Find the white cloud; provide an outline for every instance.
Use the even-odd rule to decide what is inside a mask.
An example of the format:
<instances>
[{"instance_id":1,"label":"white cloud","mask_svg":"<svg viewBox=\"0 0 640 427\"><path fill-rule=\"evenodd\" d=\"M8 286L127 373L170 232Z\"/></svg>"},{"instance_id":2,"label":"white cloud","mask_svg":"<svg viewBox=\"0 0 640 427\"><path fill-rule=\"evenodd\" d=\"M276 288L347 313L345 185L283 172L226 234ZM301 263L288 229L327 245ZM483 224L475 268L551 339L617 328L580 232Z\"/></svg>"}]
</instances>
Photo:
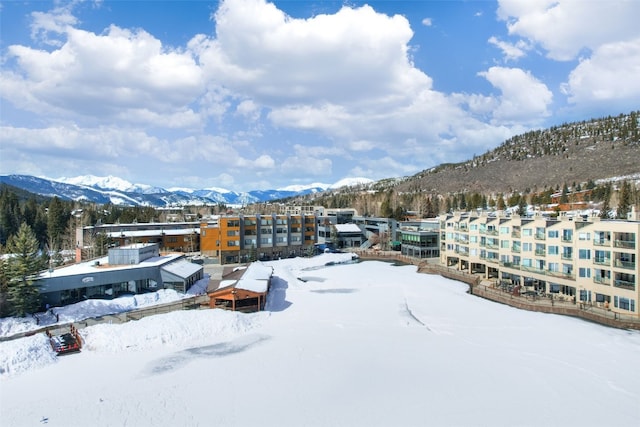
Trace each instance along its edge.
<instances>
[{"instance_id":1,"label":"white cloud","mask_svg":"<svg viewBox=\"0 0 640 427\"><path fill-rule=\"evenodd\" d=\"M188 106L203 91L203 81L200 69L189 53L167 50L159 40L142 30L130 31L113 25L100 35L66 26L55 27L51 24L47 29L63 31L66 38L63 44L50 52L20 45L13 45L8 48L8 57L15 59L17 66L13 72L2 73L0 84L4 97L19 108L52 117L72 118L76 121L95 124L116 122L120 125L128 123L141 123L172 127L190 127L198 125L200 121ZM39 20L44 21L43 13Z\"/></svg>"},{"instance_id":2,"label":"white cloud","mask_svg":"<svg viewBox=\"0 0 640 427\"><path fill-rule=\"evenodd\" d=\"M275 167L275 162L273 158L271 156L267 155L260 155L253 163L253 165L258 168L263 169L271 169Z\"/></svg>"},{"instance_id":3,"label":"white cloud","mask_svg":"<svg viewBox=\"0 0 640 427\"><path fill-rule=\"evenodd\" d=\"M432 26L432 19L427 17L421 21L422 25L427 26L427 27Z\"/></svg>"},{"instance_id":4,"label":"white cloud","mask_svg":"<svg viewBox=\"0 0 640 427\"><path fill-rule=\"evenodd\" d=\"M235 111L242 116L252 121L257 121L260 117L260 110L258 105L254 101L250 100L246 100L239 103Z\"/></svg>"},{"instance_id":5,"label":"white cloud","mask_svg":"<svg viewBox=\"0 0 640 427\"><path fill-rule=\"evenodd\" d=\"M571 102L580 104L596 102L613 102L625 105L631 109L638 108L638 100L640 100L640 53L640 38L626 42L621 42L604 45L597 49L590 58L582 61L571 73L567 82L563 87L563 92L568 95Z\"/></svg>"},{"instance_id":6,"label":"white cloud","mask_svg":"<svg viewBox=\"0 0 640 427\"><path fill-rule=\"evenodd\" d=\"M430 80L411 66L407 55L409 42L413 33L406 18L396 15L391 17L376 12L369 6L354 8L344 7L334 15L318 15L308 19L295 19L287 16L273 5L262 0L226 0L216 13L216 39L196 38L189 47L197 53L207 75L235 91L273 108L284 107L290 108L297 104L312 104L316 109L321 104L347 105L364 101L383 100L389 97L406 96L406 91L414 88L406 85L430 85Z\"/></svg>"},{"instance_id":7,"label":"white cloud","mask_svg":"<svg viewBox=\"0 0 640 427\"><path fill-rule=\"evenodd\" d=\"M549 0L526 1L516 0L499 0L498 17L506 21L510 34L524 37L543 46L550 58L558 60L568 60L576 58L584 49L595 50L601 45L637 37L639 32L638 21L640 14L640 1L615 1Z\"/></svg>"},{"instance_id":8,"label":"white cloud","mask_svg":"<svg viewBox=\"0 0 640 427\"><path fill-rule=\"evenodd\" d=\"M498 124L535 123L550 114L549 107L552 101L553 95L546 85L534 77L528 72L518 68L492 67L478 75L485 77L492 85L500 90L499 104L495 108L493 112L493 123Z\"/></svg>"},{"instance_id":9,"label":"white cloud","mask_svg":"<svg viewBox=\"0 0 640 427\"><path fill-rule=\"evenodd\" d=\"M512 60L516 60L526 55L526 50L528 50L528 47L525 42L521 40L516 42L515 44L502 41L496 37L493 36L489 38L488 42L498 48L502 51L506 61Z\"/></svg>"}]
</instances>

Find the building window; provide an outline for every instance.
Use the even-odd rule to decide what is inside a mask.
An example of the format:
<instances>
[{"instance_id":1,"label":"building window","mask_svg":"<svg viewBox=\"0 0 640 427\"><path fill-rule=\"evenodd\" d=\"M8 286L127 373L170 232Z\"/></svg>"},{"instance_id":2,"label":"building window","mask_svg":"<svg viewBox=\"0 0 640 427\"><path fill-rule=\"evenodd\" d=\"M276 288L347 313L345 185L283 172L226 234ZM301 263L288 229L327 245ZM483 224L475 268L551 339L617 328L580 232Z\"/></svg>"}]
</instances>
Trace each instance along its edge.
<instances>
[{"instance_id":1,"label":"building window","mask_svg":"<svg viewBox=\"0 0 640 427\"><path fill-rule=\"evenodd\" d=\"M590 233L586 232L581 232L579 233L578 234L578 239L581 241L587 241L591 240L590 235Z\"/></svg>"},{"instance_id":2,"label":"building window","mask_svg":"<svg viewBox=\"0 0 640 427\"><path fill-rule=\"evenodd\" d=\"M579 259L583 259L587 260L591 259L590 252L590 250L588 249L579 249Z\"/></svg>"},{"instance_id":3,"label":"building window","mask_svg":"<svg viewBox=\"0 0 640 427\"><path fill-rule=\"evenodd\" d=\"M581 267L580 269L579 267L579 277L582 278L590 278L591 276L591 269L589 268L585 268Z\"/></svg>"},{"instance_id":4,"label":"building window","mask_svg":"<svg viewBox=\"0 0 640 427\"><path fill-rule=\"evenodd\" d=\"M624 310L635 312L635 300L627 298L622 297L614 296L614 307Z\"/></svg>"},{"instance_id":5,"label":"building window","mask_svg":"<svg viewBox=\"0 0 640 427\"><path fill-rule=\"evenodd\" d=\"M559 237L559 233L558 230L548 230L547 234L549 238L557 238Z\"/></svg>"}]
</instances>

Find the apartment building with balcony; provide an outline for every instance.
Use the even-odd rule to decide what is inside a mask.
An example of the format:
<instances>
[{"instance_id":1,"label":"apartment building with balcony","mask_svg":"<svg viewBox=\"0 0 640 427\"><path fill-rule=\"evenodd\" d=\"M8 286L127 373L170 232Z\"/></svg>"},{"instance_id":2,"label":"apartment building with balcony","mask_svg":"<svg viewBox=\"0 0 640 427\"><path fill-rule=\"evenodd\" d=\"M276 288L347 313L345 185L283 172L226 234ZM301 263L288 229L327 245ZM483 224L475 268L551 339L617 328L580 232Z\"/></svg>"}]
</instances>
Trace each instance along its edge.
<instances>
[{"instance_id":1,"label":"apartment building with balcony","mask_svg":"<svg viewBox=\"0 0 640 427\"><path fill-rule=\"evenodd\" d=\"M245 262L252 260L265 260L304 255L318 241L318 234L317 217L312 214L287 214L283 215L275 214L266 215L257 214L253 215L240 215L218 216L205 221L200 224L200 249L202 254L207 256L216 257L221 264Z\"/></svg>"},{"instance_id":2,"label":"apartment building with balcony","mask_svg":"<svg viewBox=\"0 0 640 427\"><path fill-rule=\"evenodd\" d=\"M515 215L479 214L465 212L440 216L440 260L443 265L487 278L495 278L499 284L518 286L524 291L603 307L622 314L640 316L638 305L640 298L640 265L638 261L638 249L640 245L640 222L621 220L601 220L597 217L573 217L563 216L552 219L541 216L523 217Z\"/></svg>"}]
</instances>

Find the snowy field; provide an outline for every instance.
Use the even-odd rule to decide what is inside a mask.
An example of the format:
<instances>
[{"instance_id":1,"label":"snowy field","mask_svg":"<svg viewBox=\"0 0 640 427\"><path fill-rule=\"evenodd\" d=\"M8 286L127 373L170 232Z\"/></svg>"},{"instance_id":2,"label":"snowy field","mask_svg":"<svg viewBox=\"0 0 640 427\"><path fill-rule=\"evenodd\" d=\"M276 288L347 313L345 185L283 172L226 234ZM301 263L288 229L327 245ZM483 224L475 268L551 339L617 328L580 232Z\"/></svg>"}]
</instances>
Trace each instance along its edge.
<instances>
[{"instance_id":1,"label":"snowy field","mask_svg":"<svg viewBox=\"0 0 640 427\"><path fill-rule=\"evenodd\" d=\"M80 330L86 342L83 352L56 358L42 334L0 344L0 425L7 426L340 426L637 426L640 419L640 333L608 328L568 317L523 311L466 295L466 285L436 276L415 273L417 268L372 261L323 267L328 261L339 262L346 254L326 254L310 259L290 259L266 263L275 267L274 280L264 313L245 314L214 310L184 311L149 317L120 325L98 325ZM3 329L20 328L5 321Z\"/></svg>"}]
</instances>

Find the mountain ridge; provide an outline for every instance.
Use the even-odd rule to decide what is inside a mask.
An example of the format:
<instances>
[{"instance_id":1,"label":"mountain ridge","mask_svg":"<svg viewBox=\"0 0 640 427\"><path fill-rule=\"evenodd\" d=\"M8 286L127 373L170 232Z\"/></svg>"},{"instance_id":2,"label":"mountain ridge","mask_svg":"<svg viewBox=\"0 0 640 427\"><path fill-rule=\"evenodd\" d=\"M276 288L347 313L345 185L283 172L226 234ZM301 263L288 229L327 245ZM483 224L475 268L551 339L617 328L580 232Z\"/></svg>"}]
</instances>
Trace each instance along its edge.
<instances>
[{"instance_id":1,"label":"mountain ridge","mask_svg":"<svg viewBox=\"0 0 640 427\"><path fill-rule=\"evenodd\" d=\"M178 188L166 189L145 184L133 184L115 176L99 177L88 175L71 178L63 178L55 179L25 175L13 174L11 175L0 175L0 183L25 190L31 193L47 197L52 197L56 196L64 200L83 201L104 204L110 203L118 205L164 207L176 205L213 205L217 204L234 205L245 205L272 201L324 191L329 188L359 184L372 181L365 178L355 178L342 180L335 184L312 184L308 186L291 186L284 189L264 190L255 190L247 192L238 192L216 187L201 189Z\"/></svg>"}]
</instances>

